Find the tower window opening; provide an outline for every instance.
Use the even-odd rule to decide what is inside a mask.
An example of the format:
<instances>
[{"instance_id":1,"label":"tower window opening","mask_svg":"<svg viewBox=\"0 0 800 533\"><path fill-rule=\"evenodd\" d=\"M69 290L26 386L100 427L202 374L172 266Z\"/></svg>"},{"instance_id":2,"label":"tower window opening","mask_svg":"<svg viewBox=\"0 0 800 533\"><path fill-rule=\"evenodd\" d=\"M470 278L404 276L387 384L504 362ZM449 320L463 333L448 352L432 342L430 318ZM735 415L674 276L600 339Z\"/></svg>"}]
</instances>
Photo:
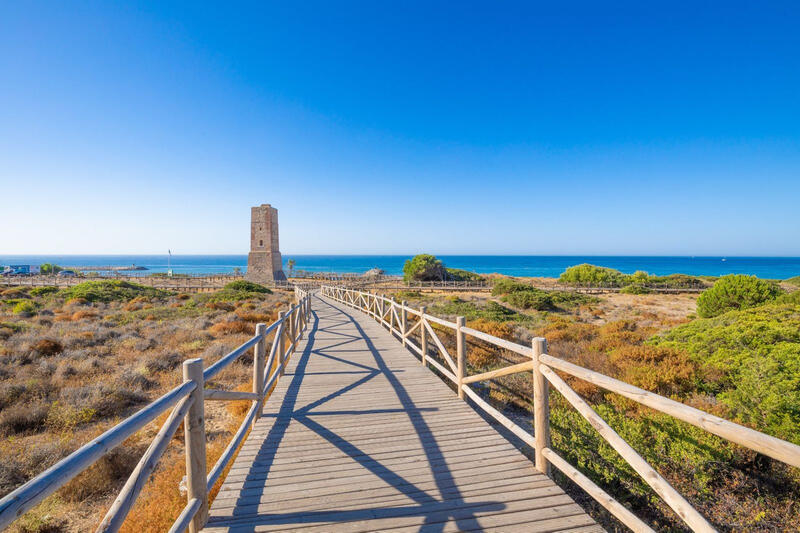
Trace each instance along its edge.
<instances>
[{"instance_id":1,"label":"tower window opening","mask_svg":"<svg viewBox=\"0 0 800 533\"><path fill-rule=\"evenodd\" d=\"M263 246L263 240L260 240L259 242L259 246Z\"/></svg>"}]
</instances>

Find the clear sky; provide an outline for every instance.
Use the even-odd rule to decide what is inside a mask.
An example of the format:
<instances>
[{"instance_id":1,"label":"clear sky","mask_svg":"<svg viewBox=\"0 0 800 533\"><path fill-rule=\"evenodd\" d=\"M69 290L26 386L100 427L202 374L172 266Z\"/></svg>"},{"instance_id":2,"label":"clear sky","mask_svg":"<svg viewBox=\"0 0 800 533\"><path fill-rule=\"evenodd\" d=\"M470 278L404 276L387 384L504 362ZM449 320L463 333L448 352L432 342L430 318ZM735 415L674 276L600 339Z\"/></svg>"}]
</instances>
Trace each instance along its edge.
<instances>
[{"instance_id":1,"label":"clear sky","mask_svg":"<svg viewBox=\"0 0 800 533\"><path fill-rule=\"evenodd\" d=\"M0 14L0 253L213 253L247 253L250 206L269 202L279 209L283 253L354 253L800 255L800 6L799 2L724 2L328 2L1 2Z\"/></svg>"}]
</instances>

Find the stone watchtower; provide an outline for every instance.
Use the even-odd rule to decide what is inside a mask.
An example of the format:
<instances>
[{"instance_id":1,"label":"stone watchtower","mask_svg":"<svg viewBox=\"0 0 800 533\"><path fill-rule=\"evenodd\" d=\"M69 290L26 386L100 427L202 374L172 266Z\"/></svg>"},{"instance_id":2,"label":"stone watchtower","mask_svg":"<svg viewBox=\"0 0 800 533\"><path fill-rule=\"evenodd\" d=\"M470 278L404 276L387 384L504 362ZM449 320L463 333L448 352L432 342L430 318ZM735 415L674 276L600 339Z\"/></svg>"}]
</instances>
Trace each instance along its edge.
<instances>
[{"instance_id":1,"label":"stone watchtower","mask_svg":"<svg viewBox=\"0 0 800 533\"><path fill-rule=\"evenodd\" d=\"M279 248L278 211L267 203L251 208L251 227L250 250L248 257L248 264L245 278L250 281L257 282L266 282L276 280L281 281L287 279L282 269L282 260Z\"/></svg>"}]
</instances>

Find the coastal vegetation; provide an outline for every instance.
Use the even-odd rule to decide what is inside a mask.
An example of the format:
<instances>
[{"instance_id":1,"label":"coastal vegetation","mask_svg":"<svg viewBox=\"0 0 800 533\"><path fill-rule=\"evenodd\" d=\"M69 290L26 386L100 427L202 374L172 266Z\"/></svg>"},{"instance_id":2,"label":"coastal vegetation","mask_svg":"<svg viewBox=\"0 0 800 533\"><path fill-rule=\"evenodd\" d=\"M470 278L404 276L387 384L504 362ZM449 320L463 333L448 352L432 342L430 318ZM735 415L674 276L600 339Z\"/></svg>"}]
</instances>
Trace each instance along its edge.
<instances>
[{"instance_id":1,"label":"coastal vegetation","mask_svg":"<svg viewBox=\"0 0 800 533\"><path fill-rule=\"evenodd\" d=\"M459 269L447 268L442 261L430 254L419 254L406 261L403 268L403 277L405 282L422 281L480 281L484 279L481 275L464 270Z\"/></svg>"},{"instance_id":2,"label":"coastal vegetation","mask_svg":"<svg viewBox=\"0 0 800 533\"><path fill-rule=\"evenodd\" d=\"M168 292L118 280L85 282L66 289L48 287L0 289L0 457L0 498L179 383L181 379L180 366L183 360L200 356L208 366L253 335L256 322L274 322L279 310L287 308L294 296L289 292L273 291L249 282L233 282L220 291L193 295ZM97 524L161 425L156 420L13 524L10 530L16 533L35 533L91 530ZM180 430L127 520L123 531L166 531L186 503L178 488L185 469ZM208 448L209 467L219 457L245 412L239 402L205 406L210 438ZM251 387L251 360L246 356L215 378L217 388Z\"/></svg>"},{"instance_id":3,"label":"coastal vegetation","mask_svg":"<svg viewBox=\"0 0 800 533\"><path fill-rule=\"evenodd\" d=\"M713 287L703 292L698 299L697 306L699 316L706 318L717 316L731 310L749 308L775 299L783 292L776 283L760 279L754 276L740 275L727 275L720 278L715 282Z\"/></svg>"},{"instance_id":4,"label":"coastal vegetation","mask_svg":"<svg viewBox=\"0 0 800 533\"><path fill-rule=\"evenodd\" d=\"M624 274L618 270L584 263L567 268L559 277L559 282L566 285L573 285L595 287L620 288L630 288L626 292L632 294L643 294L651 292L647 289L657 288L674 289L701 288L708 286L700 277L679 274L673 274L666 276L653 276L644 271L637 271L633 274Z\"/></svg>"},{"instance_id":5,"label":"coastal vegetation","mask_svg":"<svg viewBox=\"0 0 800 533\"><path fill-rule=\"evenodd\" d=\"M527 310L532 309L540 311L556 310L564 308L568 308L597 301L597 299L586 295L565 291L548 291L537 288L529 284L516 281L506 278L495 280L492 291L492 296L500 296L501 300L515 307Z\"/></svg>"},{"instance_id":6,"label":"coastal vegetation","mask_svg":"<svg viewBox=\"0 0 800 533\"><path fill-rule=\"evenodd\" d=\"M544 291L520 280L496 279L492 294L418 294L413 305L425 305L431 314L452 320L463 315L469 327L528 346L533 336L545 336L549 354L800 445L800 290L786 295L774 290L774 283L743 277L720 277L715 288L708 288L699 299L714 303L715 317L698 317L694 294L607 294L589 297L564 291ZM627 441L721 531L761 531L800 529L800 475L797 470L728 442L692 426L566 375L568 383ZM553 448L568 461L660 531L687 531L684 524L570 405L557 392L550 395ZM530 376L523 373L498 378L475 387L489 402L517 420L530 416ZM524 361L520 356L467 336L468 374L488 371ZM555 477L611 531L624 530L558 473ZM644 279L644 273L621 278L613 271L582 267L567 278L583 271L598 279L632 287L631 278ZM448 328L432 326L451 354L455 349L455 338ZM742 291L747 304L725 310L728 291Z\"/></svg>"},{"instance_id":7,"label":"coastal vegetation","mask_svg":"<svg viewBox=\"0 0 800 533\"><path fill-rule=\"evenodd\" d=\"M40 270L41 274L49 275L50 274L55 274L63 270L63 267L56 264L50 263L44 263L40 265Z\"/></svg>"}]
</instances>

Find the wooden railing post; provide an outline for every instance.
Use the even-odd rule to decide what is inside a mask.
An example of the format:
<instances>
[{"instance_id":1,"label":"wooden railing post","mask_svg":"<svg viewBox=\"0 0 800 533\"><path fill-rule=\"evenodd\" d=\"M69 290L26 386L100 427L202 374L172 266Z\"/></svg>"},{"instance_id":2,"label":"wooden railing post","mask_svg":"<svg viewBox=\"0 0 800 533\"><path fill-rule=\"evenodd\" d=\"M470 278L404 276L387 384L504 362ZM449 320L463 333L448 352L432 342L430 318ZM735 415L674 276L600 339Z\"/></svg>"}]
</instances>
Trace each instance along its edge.
<instances>
[{"instance_id":1,"label":"wooden railing post","mask_svg":"<svg viewBox=\"0 0 800 533\"><path fill-rule=\"evenodd\" d=\"M286 311L282 311L278 313L278 320L284 320L279 327L278 325L278 331L275 332L275 340L278 344L277 350L278 366L281 370L280 376L283 376L283 363L286 359Z\"/></svg>"},{"instance_id":2,"label":"wooden railing post","mask_svg":"<svg viewBox=\"0 0 800 533\"><path fill-rule=\"evenodd\" d=\"M299 306L297 310L298 320L297 319L298 327L298 341L303 338L303 334L305 327L305 321L304 300L299 300Z\"/></svg>"},{"instance_id":3,"label":"wooden railing post","mask_svg":"<svg viewBox=\"0 0 800 533\"><path fill-rule=\"evenodd\" d=\"M427 334L424 321L424 317L426 310L426 306L420 306L420 322L421 320L420 329L421 341L420 345L421 351L421 361L423 366L427 366Z\"/></svg>"},{"instance_id":4,"label":"wooden railing post","mask_svg":"<svg viewBox=\"0 0 800 533\"><path fill-rule=\"evenodd\" d=\"M266 330L266 324L260 323L256 325L256 335L261 338L254 346L253 371L253 384L252 391L258 395L258 402L262 400L264 393L263 387L264 383L265 360L266 348L266 341L264 334ZM260 408L256 413L254 419L254 424L260 417Z\"/></svg>"},{"instance_id":5,"label":"wooden railing post","mask_svg":"<svg viewBox=\"0 0 800 533\"><path fill-rule=\"evenodd\" d=\"M532 340L533 378L534 436L535 458L535 465L538 470L546 475L550 476L551 470L550 462L544 457L543 450L550 447L549 406L549 383L541 371L541 364L539 356L547 352L546 338L538 337Z\"/></svg>"},{"instance_id":6,"label":"wooden railing post","mask_svg":"<svg viewBox=\"0 0 800 533\"><path fill-rule=\"evenodd\" d=\"M204 410L204 381L202 359L197 358L183 361L183 378L187 381L193 381L197 385L190 395L193 402L184 420L185 436L185 452L187 479L187 498L189 502L196 498L201 502L200 507L189 526L189 533L197 533L202 529L208 519L208 500L206 470L206 440Z\"/></svg>"},{"instance_id":7,"label":"wooden railing post","mask_svg":"<svg viewBox=\"0 0 800 533\"><path fill-rule=\"evenodd\" d=\"M287 315L287 319L289 323L289 327L290 345L294 343L296 338L296 318L295 311L290 311Z\"/></svg>"},{"instance_id":8,"label":"wooden railing post","mask_svg":"<svg viewBox=\"0 0 800 533\"><path fill-rule=\"evenodd\" d=\"M405 347L406 345L406 338L407 324L407 320L406 305L407 303L404 299L401 303L401 325L400 323L401 330L402 346Z\"/></svg>"},{"instance_id":9,"label":"wooden railing post","mask_svg":"<svg viewBox=\"0 0 800 533\"><path fill-rule=\"evenodd\" d=\"M391 309L389 315L390 333L394 334L394 309L396 305L396 301L395 297L391 297Z\"/></svg>"},{"instance_id":10,"label":"wooden railing post","mask_svg":"<svg viewBox=\"0 0 800 533\"><path fill-rule=\"evenodd\" d=\"M465 385L462 382L466 374L466 349L465 334L462 329L465 325L465 317L459 316L456 320L457 362L457 369L458 391L459 398L464 399L465 394L463 389Z\"/></svg>"}]
</instances>

